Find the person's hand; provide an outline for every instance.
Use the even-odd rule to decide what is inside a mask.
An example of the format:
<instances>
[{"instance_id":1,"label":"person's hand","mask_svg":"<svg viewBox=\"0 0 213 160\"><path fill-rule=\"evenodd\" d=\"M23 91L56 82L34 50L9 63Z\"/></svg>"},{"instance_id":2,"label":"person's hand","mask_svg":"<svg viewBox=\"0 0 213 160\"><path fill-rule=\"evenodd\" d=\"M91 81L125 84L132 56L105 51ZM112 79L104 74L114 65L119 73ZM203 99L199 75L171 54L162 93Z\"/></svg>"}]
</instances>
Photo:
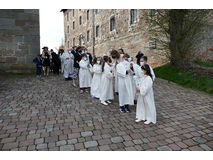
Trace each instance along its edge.
<instances>
[{"instance_id":1,"label":"person's hand","mask_svg":"<svg viewBox=\"0 0 213 160\"><path fill-rule=\"evenodd\" d=\"M140 93L140 89L137 88L136 91L136 93Z\"/></svg>"},{"instance_id":2,"label":"person's hand","mask_svg":"<svg viewBox=\"0 0 213 160\"><path fill-rule=\"evenodd\" d=\"M80 64L78 63L80 62L76 61L77 64Z\"/></svg>"}]
</instances>

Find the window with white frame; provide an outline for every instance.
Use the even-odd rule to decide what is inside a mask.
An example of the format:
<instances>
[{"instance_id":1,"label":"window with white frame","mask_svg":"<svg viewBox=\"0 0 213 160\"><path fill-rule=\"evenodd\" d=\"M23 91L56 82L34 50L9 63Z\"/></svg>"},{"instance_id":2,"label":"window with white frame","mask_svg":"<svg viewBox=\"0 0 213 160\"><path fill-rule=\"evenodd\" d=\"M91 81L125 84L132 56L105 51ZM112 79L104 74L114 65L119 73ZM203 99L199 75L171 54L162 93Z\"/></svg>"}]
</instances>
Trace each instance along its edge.
<instances>
[{"instance_id":1,"label":"window with white frame","mask_svg":"<svg viewBox=\"0 0 213 160\"><path fill-rule=\"evenodd\" d=\"M137 22L137 9L131 9L130 12L130 24L133 24Z\"/></svg>"},{"instance_id":2,"label":"window with white frame","mask_svg":"<svg viewBox=\"0 0 213 160\"><path fill-rule=\"evenodd\" d=\"M116 30L115 29L115 17L111 17L110 20L110 31Z\"/></svg>"}]
</instances>

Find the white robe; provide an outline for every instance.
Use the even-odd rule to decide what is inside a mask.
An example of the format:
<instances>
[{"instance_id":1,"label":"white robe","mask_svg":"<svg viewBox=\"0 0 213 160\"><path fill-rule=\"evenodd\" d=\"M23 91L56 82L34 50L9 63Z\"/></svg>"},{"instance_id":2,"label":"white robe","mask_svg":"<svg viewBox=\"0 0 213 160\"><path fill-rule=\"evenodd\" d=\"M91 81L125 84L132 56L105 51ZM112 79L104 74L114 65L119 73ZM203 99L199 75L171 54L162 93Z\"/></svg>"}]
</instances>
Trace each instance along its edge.
<instances>
[{"instance_id":1,"label":"white robe","mask_svg":"<svg viewBox=\"0 0 213 160\"><path fill-rule=\"evenodd\" d=\"M62 57L63 67L64 77L67 78L68 78L70 74L74 72L74 66L73 68L74 62L74 56L73 55L66 52L67 53L63 53Z\"/></svg>"},{"instance_id":2,"label":"white robe","mask_svg":"<svg viewBox=\"0 0 213 160\"><path fill-rule=\"evenodd\" d=\"M152 76L154 82L155 79L155 75L153 70L151 66L149 64L150 69Z\"/></svg>"},{"instance_id":3,"label":"white robe","mask_svg":"<svg viewBox=\"0 0 213 160\"><path fill-rule=\"evenodd\" d=\"M121 60L122 59L114 59L113 62L114 78L115 83L114 90L114 91L118 93L118 80L117 69L116 68L117 64L119 64Z\"/></svg>"},{"instance_id":4,"label":"white robe","mask_svg":"<svg viewBox=\"0 0 213 160\"><path fill-rule=\"evenodd\" d=\"M91 86L91 96L98 98L100 98L101 84L102 84L101 82L102 70L102 66L97 64L94 64L93 67L93 76Z\"/></svg>"},{"instance_id":5,"label":"white robe","mask_svg":"<svg viewBox=\"0 0 213 160\"><path fill-rule=\"evenodd\" d=\"M132 86L131 77L130 73L126 74L126 71L130 69L130 63L126 61L123 61L118 64L116 68L117 69L118 79L118 84L119 100L119 105L122 106L129 104L130 105L134 105L134 96Z\"/></svg>"},{"instance_id":6,"label":"white robe","mask_svg":"<svg viewBox=\"0 0 213 160\"><path fill-rule=\"evenodd\" d=\"M153 88L152 89L153 82L150 76L145 75L140 84L139 90L140 88L140 93L138 97L137 103L136 114L136 118L141 120L145 120L149 121L153 123L156 123L156 111L154 99Z\"/></svg>"},{"instance_id":7,"label":"white robe","mask_svg":"<svg viewBox=\"0 0 213 160\"><path fill-rule=\"evenodd\" d=\"M87 88L91 86L92 76L88 67L88 64L91 68L92 67L91 64L88 63L88 61L82 60L79 62L80 69L79 72L79 84L80 88Z\"/></svg>"},{"instance_id":8,"label":"white robe","mask_svg":"<svg viewBox=\"0 0 213 160\"><path fill-rule=\"evenodd\" d=\"M112 70L112 67L111 67L106 63L105 62L104 71L102 74L101 83L101 90L100 99L102 102L105 101L114 99L113 88L113 73L109 72Z\"/></svg>"},{"instance_id":9,"label":"white robe","mask_svg":"<svg viewBox=\"0 0 213 160\"><path fill-rule=\"evenodd\" d=\"M64 53L61 55L60 53L61 66L61 73L65 72L64 71L64 66L63 59L62 58Z\"/></svg>"},{"instance_id":10,"label":"white robe","mask_svg":"<svg viewBox=\"0 0 213 160\"><path fill-rule=\"evenodd\" d=\"M134 96L134 100L137 100L136 88L139 87L140 80L144 75L144 74L141 68L138 64L135 64L134 62L130 62L133 63L134 74L135 75L131 74L132 87Z\"/></svg>"}]
</instances>

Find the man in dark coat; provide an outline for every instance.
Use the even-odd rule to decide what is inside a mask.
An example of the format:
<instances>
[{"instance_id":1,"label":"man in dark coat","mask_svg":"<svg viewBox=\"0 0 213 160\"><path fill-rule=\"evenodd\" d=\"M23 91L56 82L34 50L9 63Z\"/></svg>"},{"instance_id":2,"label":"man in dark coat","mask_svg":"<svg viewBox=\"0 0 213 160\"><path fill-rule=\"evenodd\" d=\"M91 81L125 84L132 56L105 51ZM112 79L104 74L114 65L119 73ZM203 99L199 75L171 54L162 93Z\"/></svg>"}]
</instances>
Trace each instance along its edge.
<instances>
[{"instance_id":1,"label":"man in dark coat","mask_svg":"<svg viewBox=\"0 0 213 160\"><path fill-rule=\"evenodd\" d=\"M53 64L53 72L54 74L58 74L59 75L60 62L59 55L58 55L51 49L52 60Z\"/></svg>"}]
</instances>

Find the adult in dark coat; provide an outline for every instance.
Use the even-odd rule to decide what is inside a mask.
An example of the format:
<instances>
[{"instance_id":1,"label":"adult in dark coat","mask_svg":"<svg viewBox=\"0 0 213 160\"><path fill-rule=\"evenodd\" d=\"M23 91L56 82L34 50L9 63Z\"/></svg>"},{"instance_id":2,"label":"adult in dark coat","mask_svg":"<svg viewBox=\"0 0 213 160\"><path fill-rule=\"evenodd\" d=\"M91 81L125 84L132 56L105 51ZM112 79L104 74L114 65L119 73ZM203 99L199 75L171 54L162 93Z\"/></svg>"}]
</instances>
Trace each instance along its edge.
<instances>
[{"instance_id":1,"label":"adult in dark coat","mask_svg":"<svg viewBox=\"0 0 213 160\"><path fill-rule=\"evenodd\" d=\"M140 67L140 60L143 56L144 55L140 50L136 56L137 59L137 63Z\"/></svg>"},{"instance_id":2,"label":"adult in dark coat","mask_svg":"<svg viewBox=\"0 0 213 160\"><path fill-rule=\"evenodd\" d=\"M51 54L52 56L52 61L54 65L53 66L53 72L54 74L58 74L59 75L60 62L59 55L58 55L52 50Z\"/></svg>"},{"instance_id":3,"label":"adult in dark coat","mask_svg":"<svg viewBox=\"0 0 213 160\"><path fill-rule=\"evenodd\" d=\"M88 52L86 48L84 48L84 52L88 59L90 63L91 65L93 60L93 59L91 54Z\"/></svg>"},{"instance_id":4,"label":"adult in dark coat","mask_svg":"<svg viewBox=\"0 0 213 160\"><path fill-rule=\"evenodd\" d=\"M79 62L81 61L81 57L82 49L81 47L73 47L73 50L71 52L74 56L74 73L77 78L78 78L79 70L80 69Z\"/></svg>"}]
</instances>

